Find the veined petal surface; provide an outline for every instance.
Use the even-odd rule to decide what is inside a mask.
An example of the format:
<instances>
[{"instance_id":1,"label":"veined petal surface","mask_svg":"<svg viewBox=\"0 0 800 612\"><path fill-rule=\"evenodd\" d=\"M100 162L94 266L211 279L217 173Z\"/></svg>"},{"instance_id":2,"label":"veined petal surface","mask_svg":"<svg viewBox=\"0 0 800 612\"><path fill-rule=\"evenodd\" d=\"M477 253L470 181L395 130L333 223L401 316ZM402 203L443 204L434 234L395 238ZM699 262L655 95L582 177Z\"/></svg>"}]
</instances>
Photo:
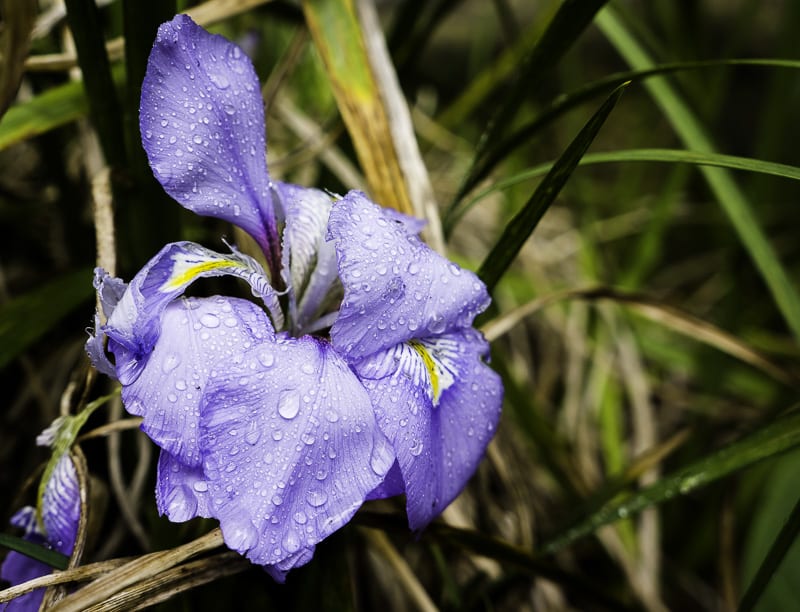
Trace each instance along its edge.
<instances>
[{"instance_id":1,"label":"veined petal surface","mask_svg":"<svg viewBox=\"0 0 800 612\"><path fill-rule=\"evenodd\" d=\"M157 341L161 328L161 317L168 304L181 295L190 284L199 278L226 275L232 275L243 279L249 283L254 294L262 299L278 325L283 323L277 294L270 285L260 265L253 259L241 253L235 252L228 255L223 255L191 242L179 242L166 245L134 278L117 304L102 330L109 338L109 350L115 354L117 377L123 385L130 384L138 377Z\"/></svg>"},{"instance_id":2,"label":"veined petal surface","mask_svg":"<svg viewBox=\"0 0 800 612\"><path fill-rule=\"evenodd\" d=\"M283 238L282 262L284 278L290 294L290 313L296 335L300 335L331 307L336 298L341 298L341 291L332 290L338 285L337 257L334 245L327 241L327 227L332 204L331 196L321 190L304 188L296 185L282 183L278 185L286 217L286 222Z\"/></svg>"},{"instance_id":3,"label":"veined petal surface","mask_svg":"<svg viewBox=\"0 0 800 612\"><path fill-rule=\"evenodd\" d=\"M329 237L335 241L340 277L345 290L339 316L331 328L331 339L337 350L353 363L368 355L414 338L421 338L472 325L473 318L488 306L490 299L483 283L472 273L459 267L433 251L395 214L390 214L371 202L361 192L352 192L334 204L329 221Z\"/></svg>"},{"instance_id":4,"label":"veined petal surface","mask_svg":"<svg viewBox=\"0 0 800 612\"><path fill-rule=\"evenodd\" d=\"M162 449L159 457L156 487L156 501L159 514L165 515L173 522L183 522L196 517L210 518L212 516L206 479L201 466L192 467L185 464L167 451Z\"/></svg>"},{"instance_id":5,"label":"veined petal surface","mask_svg":"<svg viewBox=\"0 0 800 612\"><path fill-rule=\"evenodd\" d=\"M369 397L355 375L326 341L307 336L297 339L285 337L276 342L265 342L250 349L240 364L220 372L210 381L206 402L201 412L201 445L214 515L219 519L226 544L258 564L285 567L311 558L305 552L346 523L389 470L396 457L376 423Z\"/></svg>"},{"instance_id":6,"label":"veined petal surface","mask_svg":"<svg viewBox=\"0 0 800 612\"><path fill-rule=\"evenodd\" d=\"M497 426L502 402L502 385L499 377L481 359L489 352L487 343L476 329L467 328L427 339L400 344L368 357L353 365L372 400L378 424L392 443L405 486L409 524L412 529L422 529L459 494L476 469Z\"/></svg>"},{"instance_id":7,"label":"veined petal surface","mask_svg":"<svg viewBox=\"0 0 800 612\"><path fill-rule=\"evenodd\" d=\"M209 379L220 370L228 370L242 363L243 355L249 347L274 338L274 332L265 312L256 305L246 300L220 296L208 298L186 298L173 301L165 309L160 321L159 340L154 346L138 376L129 384L123 386L122 398L128 412L144 417L141 428L152 440L182 463L191 467L200 467L201 457L198 445L200 414ZM118 369L125 354L116 354Z\"/></svg>"},{"instance_id":8,"label":"veined petal surface","mask_svg":"<svg viewBox=\"0 0 800 612\"><path fill-rule=\"evenodd\" d=\"M257 241L272 262L277 263L278 246L276 213L266 162L266 142L263 106L258 78L249 59L239 47L221 36L210 34L185 15L177 15L173 20L161 25L151 54L142 88L140 124L143 145L155 175L167 192L182 205L195 213L224 219L244 229Z\"/></svg>"}]
</instances>

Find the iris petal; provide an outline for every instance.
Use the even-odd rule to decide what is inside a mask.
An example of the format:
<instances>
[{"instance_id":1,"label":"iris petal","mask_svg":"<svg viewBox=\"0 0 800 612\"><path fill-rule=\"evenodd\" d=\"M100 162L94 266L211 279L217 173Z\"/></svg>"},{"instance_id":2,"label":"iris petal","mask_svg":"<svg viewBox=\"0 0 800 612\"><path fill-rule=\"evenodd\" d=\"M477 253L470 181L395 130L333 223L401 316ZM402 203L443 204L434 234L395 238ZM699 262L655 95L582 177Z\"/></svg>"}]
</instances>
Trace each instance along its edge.
<instances>
[{"instance_id":1,"label":"iris petal","mask_svg":"<svg viewBox=\"0 0 800 612\"><path fill-rule=\"evenodd\" d=\"M493 434L499 419L502 397L502 386L499 378L481 359L488 352L488 346L480 334L472 329L464 329L418 342L404 343L368 357L354 366L373 402L378 423L393 445L405 486L409 524L412 529L422 529L458 495L474 472Z\"/></svg>"},{"instance_id":2,"label":"iris petal","mask_svg":"<svg viewBox=\"0 0 800 612\"><path fill-rule=\"evenodd\" d=\"M211 513L207 482L201 467L192 467L185 464L165 450L162 450L159 457L156 490L156 502L160 515L166 515L172 522L182 522L198 517L211 518Z\"/></svg>"},{"instance_id":3,"label":"iris petal","mask_svg":"<svg viewBox=\"0 0 800 612\"><path fill-rule=\"evenodd\" d=\"M211 276L232 275L247 280L255 294L261 297L278 325L283 323L277 294L269 284L260 266L254 259L237 252L227 255L222 255L191 242L180 242L167 245L136 275L115 307L102 331L109 337L109 348L116 356L116 374L123 386L129 384L139 376L159 336L161 328L161 317L168 304L181 295L188 286L198 278Z\"/></svg>"},{"instance_id":4,"label":"iris petal","mask_svg":"<svg viewBox=\"0 0 800 612\"><path fill-rule=\"evenodd\" d=\"M356 361L368 355L414 338L423 338L450 330L470 326L476 315L489 305L489 297L485 287L473 273L462 269L433 251L419 239L406 222L373 204L361 192L350 192L345 198L335 203L330 216L329 237L335 240L340 276L345 292L339 315L331 330L332 343L349 361Z\"/></svg>"},{"instance_id":5,"label":"iris petal","mask_svg":"<svg viewBox=\"0 0 800 612\"><path fill-rule=\"evenodd\" d=\"M217 296L210 298L191 298L174 301L166 307L160 322L159 339L146 361L138 377L131 383L123 386L122 397L128 412L143 417L142 430L161 447L187 466L198 467L202 459L198 447L200 414L204 395L209 379L222 364L232 367L241 362L243 351L258 342L275 337L265 312L253 303L240 299Z\"/></svg>"},{"instance_id":6,"label":"iris petal","mask_svg":"<svg viewBox=\"0 0 800 612\"><path fill-rule=\"evenodd\" d=\"M345 524L384 477L394 461L394 455L376 423L368 395L350 369L326 341L306 336L298 339L284 338L275 343L265 342L250 349L241 364L220 372L210 381L206 404L201 415L201 448L215 515L220 521L226 544L260 565L280 565L302 553Z\"/></svg>"},{"instance_id":7,"label":"iris petal","mask_svg":"<svg viewBox=\"0 0 800 612\"><path fill-rule=\"evenodd\" d=\"M270 180L265 159L265 130L263 106L258 78L249 59L239 47L220 36L211 34L198 26L187 15L177 15L173 20L162 25L150 56L142 90L140 117L142 142L156 177L170 195L186 208L198 214L220 218L241 227L257 241L272 262L277 263L278 246L276 216Z\"/></svg>"},{"instance_id":8,"label":"iris petal","mask_svg":"<svg viewBox=\"0 0 800 612\"><path fill-rule=\"evenodd\" d=\"M329 308L335 305L336 299L341 297L341 290L333 290L338 284L336 251L333 245L326 241L327 228L332 202L331 197L321 190L305 188L290 184L280 184L279 188L286 216L286 223L283 239L283 258L284 280L289 288L290 300L290 318L298 335L314 323Z\"/></svg>"}]
</instances>

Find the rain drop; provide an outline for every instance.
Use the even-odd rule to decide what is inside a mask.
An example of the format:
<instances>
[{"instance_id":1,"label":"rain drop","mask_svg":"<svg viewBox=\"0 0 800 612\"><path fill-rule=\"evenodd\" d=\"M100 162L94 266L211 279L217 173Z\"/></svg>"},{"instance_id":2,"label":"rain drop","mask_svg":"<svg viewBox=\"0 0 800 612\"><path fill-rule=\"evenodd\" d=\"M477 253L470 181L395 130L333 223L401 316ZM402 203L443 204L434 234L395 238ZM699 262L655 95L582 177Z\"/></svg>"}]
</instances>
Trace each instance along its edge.
<instances>
[{"instance_id":1,"label":"rain drop","mask_svg":"<svg viewBox=\"0 0 800 612\"><path fill-rule=\"evenodd\" d=\"M284 419L292 419L296 417L299 411L300 405L300 397L297 391L293 390L288 391L284 391L279 399L278 408L278 412Z\"/></svg>"},{"instance_id":2,"label":"rain drop","mask_svg":"<svg viewBox=\"0 0 800 612\"><path fill-rule=\"evenodd\" d=\"M417 440L412 445L409 450L413 456L419 456L422 452L424 446L421 441Z\"/></svg>"},{"instance_id":3,"label":"rain drop","mask_svg":"<svg viewBox=\"0 0 800 612\"><path fill-rule=\"evenodd\" d=\"M313 507L317 507L321 506L327 502L328 496L324 491L320 490L312 490L307 493L306 499L309 505Z\"/></svg>"}]
</instances>

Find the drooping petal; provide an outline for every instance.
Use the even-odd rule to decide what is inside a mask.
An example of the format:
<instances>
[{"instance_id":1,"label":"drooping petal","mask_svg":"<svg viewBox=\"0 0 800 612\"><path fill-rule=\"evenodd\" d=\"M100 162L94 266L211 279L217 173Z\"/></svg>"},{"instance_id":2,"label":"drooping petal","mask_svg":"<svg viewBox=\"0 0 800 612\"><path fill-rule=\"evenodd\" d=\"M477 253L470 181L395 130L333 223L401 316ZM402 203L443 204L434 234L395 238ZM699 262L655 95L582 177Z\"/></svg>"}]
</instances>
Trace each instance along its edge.
<instances>
[{"instance_id":1,"label":"drooping petal","mask_svg":"<svg viewBox=\"0 0 800 612\"><path fill-rule=\"evenodd\" d=\"M378 424L393 444L405 486L409 524L414 530L423 528L434 518L458 495L474 472L495 430L499 418L502 399L501 379L481 360L488 350L486 342L476 330L469 328L419 341L404 343L368 357L354 366L373 402Z\"/></svg>"},{"instance_id":2,"label":"drooping petal","mask_svg":"<svg viewBox=\"0 0 800 612\"><path fill-rule=\"evenodd\" d=\"M268 566L264 568L277 583L284 583L288 572L309 562L313 557L315 546L302 549L291 555L282 561L274 565Z\"/></svg>"},{"instance_id":3,"label":"drooping petal","mask_svg":"<svg viewBox=\"0 0 800 612\"><path fill-rule=\"evenodd\" d=\"M207 483L202 467L192 467L185 464L165 450L162 450L159 457L156 488L156 502L159 514L165 515L173 522L183 522L196 517L210 518L212 516Z\"/></svg>"},{"instance_id":4,"label":"drooping petal","mask_svg":"<svg viewBox=\"0 0 800 612\"><path fill-rule=\"evenodd\" d=\"M222 255L191 242L180 242L166 245L132 280L102 329L109 339L109 349L116 356L116 374L123 386L129 384L139 376L159 336L161 328L161 317L168 304L183 293L190 284L201 277L232 275L243 279L249 283L254 294L262 299L278 325L282 325L282 317L277 295L268 282L261 267L254 259L235 251L229 255Z\"/></svg>"},{"instance_id":5,"label":"drooping petal","mask_svg":"<svg viewBox=\"0 0 800 612\"><path fill-rule=\"evenodd\" d=\"M252 347L240 365L218 373L210 382L206 403L201 413L201 445L214 515L219 519L226 544L259 564L281 566L308 560L302 550L309 549L346 523L394 463L394 454L376 424L369 398L354 374L326 341L306 336L298 339L286 338Z\"/></svg>"},{"instance_id":6,"label":"drooping petal","mask_svg":"<svg viewBox=\"0 0 800 612\"><path fill-rule=\"evenodd\" d=\"M329 236L335 240L340 277L345 291L339 315L331 330L332 343L350 361L356 361L370 354L414 338L420 338L471 325L474 317L488 306L490 300L485 287L474 274L463 269L431 250L394 214L389 214L371 202L361 192L350 192L345 198L334 203L329 222Z\"/></svg>"},{"instance_id":7,"label":"drooping petal","mask_svg":"<svg viewBox=\"0 0 800 612\"><path fill-rule=\"evenodd\" d=\"M173 20L161 25L151 54L142 88L140 119L142 142L155 175L167 192L183 206L196 213L224 219L244 229L254 238L277 269L278 238L276 217L265 155L265 128L263 106L258 78L249 59L239 47L219 35L212 35L197 25L187 15L177 15Z\"/></svg>"},{"instance_id":8,"label":"drooping petal","mask_svg":"<svg viewBox=\"0 0 800 612\"><path fill-rule=\"evenodd\" d=\"M338 285L337 260L335 248L327 239L328 220L332 204L331 196L320 190L304 188L296 185L282 183L278 186L286 216L282 250L284 277L290 296L290 312L295 334L299 335L313 324L341 298L341 291L332 291Z\"/></svg>"},{"instance_id":9,"label":"drooping petal","mask_svg":"<svg viewBox=\"0 0 800 612\"><path fill-rule=\"evenodd\" d=\"M186 466L197 467L202 463L198 446L200 413L209 378L219 369L235 368L247 348L265 340L273 340L274 333L265 312L253 303L241 299L216 296L211 298L189 298L172 301L165 309L160 321L159 338L137 378L122 388L122 398L127 411L144 418L141 428L152 440ZM122 355L116 354L118 366Z\"/></svg>"},{"instance_id":10,"label":"drooping petal","mask_svg":"<svg viewBox=\"0 0 800 612\"><path fill-rule=\"evenodd\" d=\"M61 457L46 484L42 500L42 521L48 543L52 548L65 555L70 555L73 549L80 519L80 490L76 471L69 454L65 453Z\"/></svg>"}]
</instances>

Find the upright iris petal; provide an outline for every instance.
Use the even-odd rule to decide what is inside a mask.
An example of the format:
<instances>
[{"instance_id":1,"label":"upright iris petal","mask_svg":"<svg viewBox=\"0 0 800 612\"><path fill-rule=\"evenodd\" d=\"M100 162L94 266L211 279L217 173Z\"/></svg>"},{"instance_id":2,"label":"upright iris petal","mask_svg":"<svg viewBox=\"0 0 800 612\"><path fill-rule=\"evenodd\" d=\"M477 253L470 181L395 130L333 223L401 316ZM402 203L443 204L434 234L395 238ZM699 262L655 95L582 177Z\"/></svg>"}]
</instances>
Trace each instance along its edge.
<instances>
[{"instance_id":1,"label":"upright iris petal","mask_svg":"<svg viewBox=\"0 0 800 612\"><path fill-rule=\"evenodd\" d=\"M424 527L458 495L477 467L498 422L502 398L502 386L498 376L482 362L488 355L488 344L471 326L475 316L489 304L488 293L477 277L435 253L419 239L413 226L368 201L362 194L354 192L335 204L330 216L329 232L336 244L340 274L345 292L339 315L331 330L332 345L351 363L371 397L379 425L394 446L406 494L409 523L414 530ZM384 494L396 493L396 487L384 485Z\"/></svg>"},{"instance_id":2,"label":"upright iris petal","mask_svg":"<svg viewBox=\"0 0 800 612\"><path fill-rule=\"evenodd\" d=\"M160 27L149 61L142 88L140 123L143 144L155 175L169 194L185 207L199 214L217 217L233 223L248 232L264 250L272 270L277 270L279 259L278 228L271 184L266 165L264 115L259 83L251 62L239 47L222 37L210 34L198 26L187 15L179 15Z\"/></svg>"}]
</instances>

